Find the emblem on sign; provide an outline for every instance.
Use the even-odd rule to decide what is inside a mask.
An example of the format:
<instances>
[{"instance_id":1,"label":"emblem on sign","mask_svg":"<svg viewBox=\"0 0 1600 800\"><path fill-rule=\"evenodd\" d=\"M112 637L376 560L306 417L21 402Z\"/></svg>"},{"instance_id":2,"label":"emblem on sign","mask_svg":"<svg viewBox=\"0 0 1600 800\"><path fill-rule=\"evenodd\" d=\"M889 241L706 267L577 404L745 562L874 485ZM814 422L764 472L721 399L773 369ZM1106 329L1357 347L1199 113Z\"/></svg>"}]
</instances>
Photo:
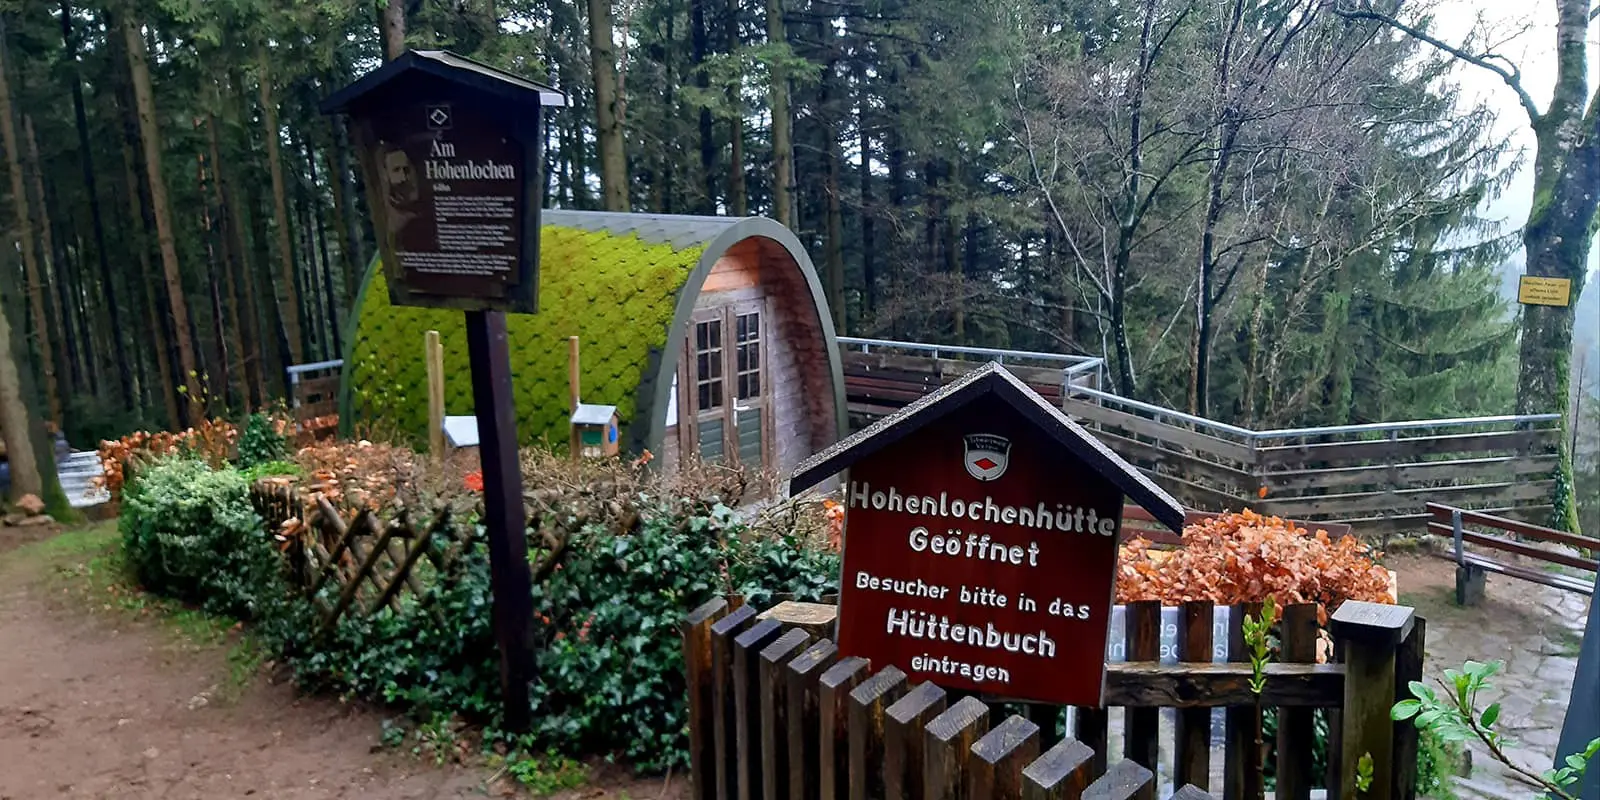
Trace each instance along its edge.
<instances>
[{"instance_id":1,"label":"emblem on sign","mask_svg":"<svg viewBox=\"0 0 1600 800\"><path fill-rule=\"evenodd\" d=\"M991 434L971 434L964 437L965 455L964 463L967 471L974 478L981 481L994 481L1005 473L1009 460L1010 441L1004 437Z\"/></svg>"},{"instance_id":2,"label":"emblem on sign","mask_svg":"<svg viewBox=\"0 0 1600 800\"><path fill-rule=\"evenodd\" d=\"M449 130L452 126L450 104L428 105L426 111L427 125L430 130Z\"/></svg>"}]
</instances>

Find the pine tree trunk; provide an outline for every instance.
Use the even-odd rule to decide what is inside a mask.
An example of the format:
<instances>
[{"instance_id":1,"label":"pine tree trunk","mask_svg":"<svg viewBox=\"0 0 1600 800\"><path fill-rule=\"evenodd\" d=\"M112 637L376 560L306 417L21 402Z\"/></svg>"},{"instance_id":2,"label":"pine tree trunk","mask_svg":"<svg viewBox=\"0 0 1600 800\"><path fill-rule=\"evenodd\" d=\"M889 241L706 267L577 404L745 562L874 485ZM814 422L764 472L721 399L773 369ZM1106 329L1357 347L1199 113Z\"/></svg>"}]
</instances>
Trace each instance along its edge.
<instances>
[{"instance_id":1,"label":"pine tree trunk","mask_svg":"<svg viewBox=\"0 0 1600 800\"><path fill-rule=\"evenodd\" d=\"M699 151L702 183L704 196L696 206L699 212L707 215L716 213L716 202L718 181L716 174L716 159L717 153L711 109L706 105L699 110L698 119ZM709 36L707 25L705 4L709 0L690 0L691 34L691 55L695 84L703 93L709 90L709 76L703 66L709 49Z\"/></svg>"},{"instance_id":2,"label":"pine tree trunk","mask_svg":"<svg viewBox=\"0 0 1600 800\"><path fill-rule=\"evenodd\" d=\"M788 77L783 69L772 69L770 99L772 120L773 202L774 216L780 224L793 227L793 170L792 121L790 117ZM768 45L787 47L787 39L783 0L765 0Z\"/></svg>"},{"instance_id":3,"label":"pine tree trunk","mask_svg":"<svg viewBox=\"0 0 1600 800\"><path fill-rule=\"evenodd\" d=\"M61 404L48 322L45 309L43 284L35 241L35 233L23 171L21 145L15 126L10 89L10 75L6 64L9 54L0 47L0 130L7 157L13 205L25 272L32 326L45 384L48 418L59 426L61 419ZM0 20L0 36L4 36L5 28Z\"/></svg>"},{"instance_id":4,"label":"pine tree trunk","mask_svg":"<svg viewBox=\"0 0 1600 800\"><path fill-rule=\"evenodd\" d=\"M858 171L859 187L859 212L861 228L863 277L862 318L869 326L876 304L876 241L874 220L877 212L873 205L871 163L872 159L872 142L869 123L870 95L866 63L864 59L858 63L857 76L858 97L857 106L857 120L861 163Z\"/></svg>"},{"instance_id":5,"label":"pine tree trunk","mask_svg":"<svg viewBox=\"0 0 1600 800\"><path fill-rule=\"evenodd\" d=\"M343 351L340 332L338 309L342 304L335 293L332 272L332 261L330 257L324 216L320 202L320 193L315 191L317 184L316 155L309 136L301 140L308 168L311 191L310 209L313 219L312 232L317 240L317 250L321 263L322 298L324 303L329 346L327 355L330 360L340 358Z\"/></svg>"},{"instance_id":6,"label":"pine tree trunk","mask_svg":"<svg viewBox=\"0 0 1600 800\"><path fill-rule=\"evenodd\" d=\"M20 372L12 343L14 339L4 303L0 301L0 435L4 439L10 476L10 496L13 501L29 494L44 498L44 479L35 456L35 446L32 435L32 423L22 389ZM6 125L10 126L8 115Z\"/></svg>"},{"instance_id":7,"label":"pine tree trunk","mask_svg":"<svg viewBox=\"0 0 1600 800\"><path fill-rule=\"evenodd\" d=\"M58 398L70 394L77 382L69 377L72 370L68 370L67 391L60 391L62 367L71 356L61 350L66 338L64 333L66 321L58 293L47 292L44 288L66 267L59 255L52 235L53 229L51 194L47 194L43 178L43 170L32 115L23 114L24 135L27 140L28 169L34 199L38 204L37 212L32 215L40 237L40 253L48 258L47 262L40 265L42 286L39 292L49 300L49 316L48 339L53 356L50 361L50 371L57 380Z\"/></svg>"},{"instance_id":8,"label":"pine tree trunk","mask_svg":"<svg viewBox=\"0 0 1600 800\"><path fill-rule=\"evenodd\" d=\"M343 240L339 244L343 291L346 302L353 302L364 265L360 257L357 233L349 218L352 213L347 200L346 169L348 165L340 153L339 131L341 124L337 118L329 121L333 132L329 145L324 151L333 201L334 225L338 234ZM549 170L545 170L547 179Z\"/></svg>"},{"instance_id":9,"label":"pine tree trunk","mask_svg":"<svg viewBox=\"0 0 1600 800\"><path fill-rule=\"evenodd\" d=\"M1516 409L1519 414L1559 412L1567 416L1570 392L1570 366L1575 308L1587 278L1587 263L1595 229L1600 183L1600 90L1588 97L1585 35L1589 2L1585 0L1559 0L1557 32L1558 77L1549 110L1535 122L1534 199L1523 235L1527 275L1569 279L1571 300L1567 306L1522 305L1519 378ZM1573 531L1578 530L1570 449L1563 445L1552 526ZM1564 431L1577 423L1564 415Z\"/></svg>"},{"instance_id":10,"label":"pine tree trunk","mask_svg":"<svg viewBox=\"0 0 1600 800\"><path fill-rule=\"evenodd\" d=\"M104 225L99 201L81 78L78 63L78 50L72 23L71 0L61 0L61 22L65 56L70 69L70 80L79 150L78 159L88 200L93 238L101 282L107 295L108 322L111 328L110 336L124 407L131 410L137 406L133 383L133 368L126 349L121 309L114 286L104 232Z\"/></svg>"},{"instance_id":11,"label":"pine tree trunk","mask_svg":"<svg viewBox=\"0 0 1600 800\"><path fill-rule=\"evenodd\" d=\"M384 61L389 61L399 57L405 50L406 25L405 0L387 0L382 16Z\"/></svg>"},{"instance_id":12,"label":"pine tree trunk","mask_svg":"<svg viewBox=\"0 0 1600 800\"><path fill-rule=\"evenodd\" d=\"M273 98L269 59L263 50L260 55L259 95L268 163L272 186L274 216L281 282L278 307L291 358L296 364L303 361L304 346L301 314L298 299L295 294L297 286L289 221L286 182L281 158L280 137L276 104Z\"/></svg>"},{"instance_id":13,"label":"pine tree trunk","mask_svg":"<svg viewBox=\"0 0 1600 800\"><path fill-rule=\"evenodd\" d=\"M596 133L599 153L603 206L607 211L625 212L630 209L629 186L623 126L620 113L621 101L616 70L616 51L614 39L611 0L587 0L589 19L589 39L597 126Z\"/></svg>"},{"instance_id":14,"label":"pine tree trunk","mask_svg":"<svg viewBox=\"0 0 1600 800\"><path fill-rule=\"evenodd\" d=\"M246 325L241 313L239 300L238 267L246 257L234 215L232 189L222 164L217 121L214 114L208 114L206 121L209 150L213 171L217 223L220 229L223 255L223 295L227 319L230 323L231 347L240 364L238 372L240 399L247 413L258 406L259 366L247 344ZM219 87L213 86L216 106L221 107L221 92Z\"/></svg>"},{"instance_id":15,"label":"pine tree trunk","mask_svg":"<svg viewBox=\"0 0 1600 800\"><path fill-rule=\"evenodd\" d=\"M164 281L177 347L178 365L182 372L180 380L190 398L196 400L200 397L200 380L193 343L190 337L190 319L177 257L176 246L162 169L161 151L162 141L157 121L144 40L139 35L139 27L130 17L122 20L125 45L127 50L148 179L151 203L163 265Z\"/></svg>"},{"instance_id":16,"label":"pine tree trunk","mask_svg":"<svg viewBox=\"0 0 1600 800\"><path fill-rule=\"evenodd\" d=\"M181 428L181 410L176 397L163 312L155 288L154 270L151 262L147 234L150 227L148 205L145 195L146 185L137 178L136 156L130 143L137 139L136 127L132 127L132 120L126 120L134 132L124 138L124 163L130 209L129 223L140 266L139 282L143 289L148 338L145 344L155 351L157 372L150 384L153 391L159 393L167 414L168 425Z\"/></svg>"}]
</instances>

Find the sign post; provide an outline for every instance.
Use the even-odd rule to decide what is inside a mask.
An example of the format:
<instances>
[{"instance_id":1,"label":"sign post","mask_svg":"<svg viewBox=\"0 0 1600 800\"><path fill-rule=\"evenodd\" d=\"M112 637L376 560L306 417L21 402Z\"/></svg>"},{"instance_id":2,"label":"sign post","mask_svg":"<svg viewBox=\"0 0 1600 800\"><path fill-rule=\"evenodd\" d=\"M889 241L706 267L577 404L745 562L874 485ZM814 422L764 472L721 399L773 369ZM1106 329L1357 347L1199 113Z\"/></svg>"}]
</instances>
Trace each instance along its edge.
<instances>
[{"instance_id":1,"label":"sign post","mask_svg":"<svg viewBox=\"0 0 1600 800\"><path fill-rule=\"evenodd\" d=\"M529 684L534 678L531 644L531 584L505 313L537 312L540 165L542 161L541 108L566 104L560 92L444 51L410 51L329 97L321 106L324 113L348 113L363 171L392 305L454 308L464 312L484 485L484 517L490 557L493 625L501 657L501 685L505 727L515 732L529 729Z\"/></svg>"},{"instance_id":2,"label":"sign post","mask_svg":"<svg viewBox=\"0 0 1600 800\"><path fill-rule=\"evenodd\" d=\"M1103 705L1107 640L1111 620L1121 512L1125 496L1146 507L1164 524L1181 531L1184 513L1178 503L994 362L811 458L790 479L790 492L800 491L848 468L838 628L839 653L901 668L910 679L1017 700L1090 707Z\"/></svg>"}]
</instances>

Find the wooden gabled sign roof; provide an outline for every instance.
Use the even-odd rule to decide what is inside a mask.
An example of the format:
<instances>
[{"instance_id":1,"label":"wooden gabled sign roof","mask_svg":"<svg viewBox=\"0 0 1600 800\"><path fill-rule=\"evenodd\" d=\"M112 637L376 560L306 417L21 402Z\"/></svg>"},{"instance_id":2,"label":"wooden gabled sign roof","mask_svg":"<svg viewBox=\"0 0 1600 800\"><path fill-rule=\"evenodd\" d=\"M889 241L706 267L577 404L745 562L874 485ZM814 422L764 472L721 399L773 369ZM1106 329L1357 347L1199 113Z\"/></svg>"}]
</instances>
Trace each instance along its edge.
<instances>
[{"instance_id":1,"label":"wooden gabled sign roof","mask_svg":"<svg viewBox=\"0 0 1600 800\"><path fill-rule=\"evenodd\" d=\"M377 90L403 75L420 74L430 75L500 100L520 105L539 107L563 107L567 105L566 95L555 88L511 74L490 66L445 50L410 50L331 95L320 104L320 110L326 114L343 112Z\"/></svg>"},{"instance_id":2,"label":"wooden gabled sign roof","mask_svg":"<svg viewBox=\"0 0 1600 800\"><path fill-rule=\"evenodd\" d=\"M932 423L966 407L987 395L1000 399L1034 425L1043 436L1065 448L1095 472L1106 478L1132 501L1150 512L1159 522L1180 533L1184 524L1183 506L1153 482L1005 369L1000 363L992 361L800 463L789 479L789 493L800 492L842 471L866 457L890 447Z\"/></svg>"}]
</instances>

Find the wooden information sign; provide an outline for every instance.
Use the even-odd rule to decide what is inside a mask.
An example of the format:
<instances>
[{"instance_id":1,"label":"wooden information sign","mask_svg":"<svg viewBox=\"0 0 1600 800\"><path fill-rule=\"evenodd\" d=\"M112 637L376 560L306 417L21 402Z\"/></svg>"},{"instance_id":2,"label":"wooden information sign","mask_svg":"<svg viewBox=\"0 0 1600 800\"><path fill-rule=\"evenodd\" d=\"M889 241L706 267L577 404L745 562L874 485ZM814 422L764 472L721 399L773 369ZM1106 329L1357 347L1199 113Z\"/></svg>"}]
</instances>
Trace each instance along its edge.
<instances>
[{"instance_id":1,"label":"wooden information sign","mask_svg":"<svg viewBox=\"0 0 1600 800\"><path fill-rule=\"evenodd\" d=\"M443 51L409 51L326 100L323 111L347 111L363 174L392 304L530 313L537 310L537 266L540 183L538 173L542 160L541 107L565 105L560 92Z\"/></svg>"},{"instance_id":2,"label":"wooden information sign","mask_svg":"<svg viewBox=\"0 0 1600 800\"><path fill-rule=\"evenodd\" d=\"M541 162L541 108L566 104L560 92L444 51L409 51L329 97L321 106L324 113L347 113L355 136L392 304L463 309L483 476L484 518L490 560L493 624L501 659L501 688L506 728L520 733L530 727L529 685L535 678L531 654L531 584L505 312L537 311L539 202L537 170Z\"/></svg>"},{"instance_id":3,"label":"wooden information sign","mask_svg":"<svg viewBox=\"0 0 1600 800\"><path fill-rule=\"evenodd\" d=\"M1529 305L1542 305L1564 307L1569 305L1571 300L1571 279L1522 275L1519 280L1518 303Z\"/></svg>"},{"instance_id":4,"label":"wooden information sign","mask_svg":"<svg viewBox=\"0 0 1600 800\"><path fill-rule=\"evenodd\" d=\"M790 492L800 491L848 467L838 640L841 655L868 657L876 669L892 663L912 679L1014 699L1095 707L1102 705L1108 632L1113 603L1120 518L1125 496L1142 505L1167 527L1182 529L1182 506L997 364L991 363L810 459L791 477Z\"/></svg>"}]
</instances>

